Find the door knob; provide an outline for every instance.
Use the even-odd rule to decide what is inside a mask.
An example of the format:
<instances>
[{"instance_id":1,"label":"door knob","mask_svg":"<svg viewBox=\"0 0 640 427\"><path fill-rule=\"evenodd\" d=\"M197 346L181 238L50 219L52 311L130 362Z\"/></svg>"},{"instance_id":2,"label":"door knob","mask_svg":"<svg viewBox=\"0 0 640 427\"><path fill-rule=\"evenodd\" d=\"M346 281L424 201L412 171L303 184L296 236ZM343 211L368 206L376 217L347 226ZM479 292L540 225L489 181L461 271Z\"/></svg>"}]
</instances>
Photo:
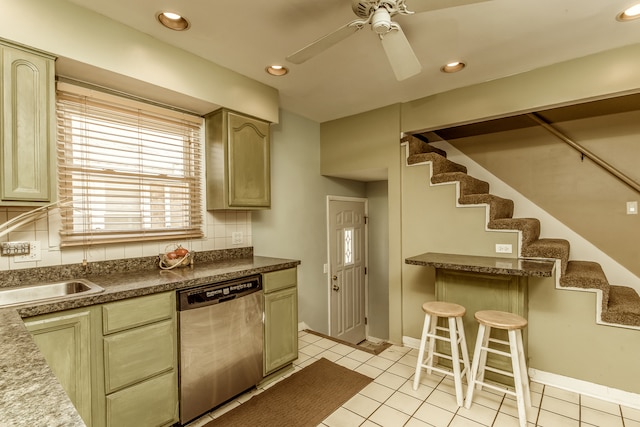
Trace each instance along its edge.
<instances>
[{"instance_id":1,"label":"door knob","mask_svg":"<svg viewBox=\"0 0 640 427\"><path fill-rule=\"evenodd\" d=\"M340 287L336 284L333 284L332 289L332 290L337 291L339 291Z\"/></svg>"},{"instance_id":2,"label":"door knob","mask_svg":"<svg viewBox=\"0 0 640 427\"><path fill-rule=\"evenodd\" d=\"M337 275L333 275L332 278L332 280L337 281L338 278Z\"/></svg>"}]
</instances>

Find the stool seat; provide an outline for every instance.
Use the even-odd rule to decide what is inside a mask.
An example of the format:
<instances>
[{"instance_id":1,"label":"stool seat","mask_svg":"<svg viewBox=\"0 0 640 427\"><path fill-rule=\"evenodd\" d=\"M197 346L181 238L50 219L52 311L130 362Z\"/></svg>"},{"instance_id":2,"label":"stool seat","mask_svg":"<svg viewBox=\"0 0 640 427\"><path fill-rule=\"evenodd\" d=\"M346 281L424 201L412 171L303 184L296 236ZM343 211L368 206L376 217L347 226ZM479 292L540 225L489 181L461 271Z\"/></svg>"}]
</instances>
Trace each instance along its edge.
<instances>
[{"instance_id":1,"label":"stool seat","mask_svg":"<svg viewBox=\"0 0 640 427\"><path fill-rule=\"evenodd\" d=\"M466 308L458 304L446 302L438 301L432 301L430 302L425 302L422 306L422 310L426 313L435 316L447 318L450 317L462 317L466 312Z\"/></svg>"},{"instance_id":2,"label":"stool seat","mask_svg":"<svg viewBox=\"0 0 640 427\"><path fill-rule=\"evenodd\" d=\"M516 314L507 312L491 310L483 310L475 313L474 317L479 323L494 328L508 330L512 330L521 329L527 326L527 320Z\"/></svg>"}]
</instances>

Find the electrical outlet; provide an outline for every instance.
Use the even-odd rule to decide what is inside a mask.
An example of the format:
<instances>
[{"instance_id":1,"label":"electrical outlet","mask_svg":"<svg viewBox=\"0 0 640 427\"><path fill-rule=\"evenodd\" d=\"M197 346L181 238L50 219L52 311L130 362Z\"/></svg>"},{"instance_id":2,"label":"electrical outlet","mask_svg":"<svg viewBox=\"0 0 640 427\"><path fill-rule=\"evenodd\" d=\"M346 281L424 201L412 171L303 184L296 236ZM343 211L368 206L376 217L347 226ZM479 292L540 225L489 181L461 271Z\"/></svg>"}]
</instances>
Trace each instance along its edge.
<instances>
[{"instance_id":1,"label":"electrical outlet","mask_svg":"<svg viewBox=\"0 0 640 427\"><path fill-rule=\"evenodd\" d=\"M496 244L496 245L495 249L496 253L512 253L512 245L510 244Z\"/></svg>"},{"instance_id":2,"label":"electrical outlet","mask_svg":"<svg viewBox=\"0 0 640 427\"><path fill-rule=\"evenodd\" d=\"M242 244L243 242L243 233L241 232L232 232L232 244Z\"/></svg>"},{"instance_id":3,"label":"electrical outlet","mask_svg":"<svg viewBox=\"0 0 640 427\"><path fill-rule=\"evenodd\" d=\"M30 246L30 250L28 254L15 256L14 259L15 262L41 261L41 241L29 241Z\"/></svg>"}]
</instances>

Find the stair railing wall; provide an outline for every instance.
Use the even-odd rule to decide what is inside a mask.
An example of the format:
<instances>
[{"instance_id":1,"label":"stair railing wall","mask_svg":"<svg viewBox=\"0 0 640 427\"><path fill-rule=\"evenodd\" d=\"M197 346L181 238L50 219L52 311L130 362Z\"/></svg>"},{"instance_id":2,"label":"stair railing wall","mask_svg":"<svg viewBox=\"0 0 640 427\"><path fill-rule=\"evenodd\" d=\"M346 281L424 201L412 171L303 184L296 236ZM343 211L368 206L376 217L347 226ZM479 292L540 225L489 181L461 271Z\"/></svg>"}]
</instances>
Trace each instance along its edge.
<instances>
[{"instance_id":1,"label":"stair railing wall","mask_svg":"<svg viewBox=\"0 0 640 427\"><path fill-rule=\"evenodd\" d=\"M640 194L640 184L629 177L607 162L586 148L571 139L555 128L540 116L536 113L529 113L527 116L559 139L566 143L578 151L584 156L588 158Z\"/></svg>"}]
</instances>

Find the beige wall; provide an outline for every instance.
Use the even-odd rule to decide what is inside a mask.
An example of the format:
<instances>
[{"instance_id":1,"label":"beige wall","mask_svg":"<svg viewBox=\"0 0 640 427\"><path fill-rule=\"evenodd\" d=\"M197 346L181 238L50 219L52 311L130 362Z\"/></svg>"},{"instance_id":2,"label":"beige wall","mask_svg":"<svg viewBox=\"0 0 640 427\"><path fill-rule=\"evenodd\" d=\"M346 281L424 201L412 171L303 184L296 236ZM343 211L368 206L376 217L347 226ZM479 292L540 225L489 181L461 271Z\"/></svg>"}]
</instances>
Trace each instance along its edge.
<instances>
[{"instance_id":1,"label":"beige wall","mask_svg":"<svg viewBox=\"0 0 640 427\"><path fill-rule=\"evenodd\" d=\"M534 369L640 394L640 385L634 375L629 375L629 368L637 365L637 356L640 352L640 331L594 324L597 305L595 293L555 289L555 278L530 278L529 283L529 325L528 329L529 367ZM518 234L484 230L487 220L485 207L456 207L455 185L429 186L429 169L427 165L403 166L402 243L403 259L426 252L462 253L474 255L495 256L495 243L509 243L516 247ZM421 303L435 298L435 276L432 268L404 264L403 268L402 305L403 336L419 340L423 319Z\"/></svg>"},{"instance_id":2,"label":"beige wall","mask_svg":"<svg viewBox=\"0 0 640 427\"><path fill-rule=\"evenodd\" d=\"M278 94L276 90L199 57L156 40L145 34L63 0L0 0L0 9L6 18L0 27L0 37L67 58L82 65L80 70L90 70L91 74L82 76L88 81L104 78L103 72L107 72L109 80L120 80L118 84L122 86L139 87L144 90L168 90L175 95L218 106L222 106L274 122L278 122Z\"/></svg>"},{"instance_id":3,"label":"beige wall","mask_svg":"<svg viewBox=\"0 0 640 427\"><path fill-rule=\"evenodd\" d=\"M320 166L322 175L349 177L356 179L373 180L370 176L376 176L379 181L381 173L387 177L388 185L388 221L389 225L388 236L388 263L389 335L389 340L400 344L402 337L401 284L402 280L401 276L402 256L400 247L401 243L401 206L400 158L398 148L400 136L400 105L392 105L383 108L345 118L327 122L321 124L321 161Z\"/></svg>"},{"instance_id":4,"label":"beige wall","mask_svg":"<svg viewBox=\"0 0 640 427\"><path fill-rule=\"evenodd\" d=\"M640 194L588 159L581 160L581 154L540 127L488 134L480 136L449 140L451 144L606 253L631 272L640 278L640 247L637 243L640 239L640 215L626 215L626 201L640 200ZM640 171L637 166L640 156L640 145L638 139L640 132L640 110L584 119L555 123L553 126L640 184Z\"/></svg>"},{"instance_id":5,"label":"beige wall","mask_svg":"<svg viewBox=\"0 0 640 427\"><path fill-rule=\"evenodd\" d=\"M566 105L577 101L637 91L640 86L640 44L626 47L494 81L435 95L403 104L398 111L381 109L321 125L321 172L340 176L382 166L385 156L389 169L389 324L390 341L399 342L403 335L417 337L420 316L419 307L411 297L433 298L433 276L427 269L409 268L404 265L404 257L417 254L427 247L441 252L460 250L466 253L483 253L496 237L472 238L470 246L460 244L466 240L460 236L431 242L432 230L423 216L440 216L439 228L445 229L444 224L459 227L467 221L484 222L482 216L475 220L459 217L471 214L465 208L465 213L438 214L442 195L435 191L427 201L412 193L399 169L393 166L400 157L392 152L397 149L399 140L395 123L400 122L399 129L405 132L437 129L448 125L465 123L537 110L543 107ZM636 393L640 392L639 386L628 373L629 366L636 366L640 331L595 325L595 302L592 294L556 290L551 283L544 283L531 293L530 319L537 324L531 327L530 338L533 342L531 364L539 369ZM428 236L407 230L409 218ZM427 186L426 175L419 179ZM567 332L573 334L570 339L565 338ZM403 301L411 306L404 308ZM587 335L581 337L573 332Z\"/></svg>"},{"instance_id":6,"label":"beige wall","mask_svg":"<svg viewBox=\"0 0 640 427\"><path fill-rule=\"evenodd\" d=\"M640 85L640 43L545 67L520 74L442 93L402 104L402 130L407 132L438 129L446 125L476 122L484 119L507 116L515 113L535 111L545 107L567 105L583 100L609 97L614 94L637 92Z\"/></svg>"}]
</instances>

